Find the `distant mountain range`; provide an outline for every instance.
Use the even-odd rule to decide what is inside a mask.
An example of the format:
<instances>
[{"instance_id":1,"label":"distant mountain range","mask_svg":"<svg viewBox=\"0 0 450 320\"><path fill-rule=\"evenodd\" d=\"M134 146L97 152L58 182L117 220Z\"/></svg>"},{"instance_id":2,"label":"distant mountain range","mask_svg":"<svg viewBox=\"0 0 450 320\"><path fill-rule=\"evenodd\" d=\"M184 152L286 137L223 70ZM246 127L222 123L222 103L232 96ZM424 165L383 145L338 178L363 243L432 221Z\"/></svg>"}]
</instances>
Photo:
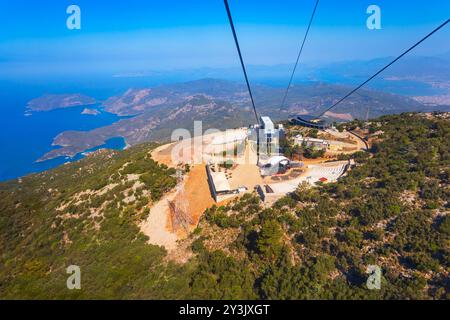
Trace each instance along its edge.
<instances>
[{"instance_id":1,"label":"distant mountain range","mask_svg":"<svg viewBox=\"0 0 450 320\"><path fill-rule=\"evenodd\" d=\"M381 74L368 85L369 88L412 96L430 94L448 94L450 79L450 52L436 56L406 56ZM331 82L335 84L346 84L353 85L361 82L392 61L395 57L383 57L370 60L357 60L328 63L300 64L295 75L295 82L316 81L314 82ZM165 71L151 71L116 75L117 77L142 78L164 78L168 77L182 81L189 79L216 78L237 81L243 81L242 70L238 67L231 68L205 68ZM286 86L294 64L281 64L272 66L252 65L247 66L249 76L252 83L262 83L280 86Z\"/></svg>"},{"instance_id":2,"label":"distant mountain range","mask_svg":"<svg viewBox=\"0 0 450 320\"><path fill-rule=\"evenodd\" d=\"M416 79L420 81L441 81L443 82L450 81L450 60L446 56L438 57L419 57L413 56L404 58L380 74L380 79L387 79L393 77L408 79ZM311 70L311 74L323 74L336 76L340 76L344 78L364 78L374 73L395 59L395 57L387 57L365 61L352 61L329 64L318 68L315 71Z\"/></svg>"},{"instance_id":3,"label":"distant mountain range","mask_svg":"<svg viewBox=\"0 0 450 320\"><path fill-rule=\"evenodd\" d=\"M88 149L102 145L109 139L115 137L123 137L130 146L146 141L168 141L174 128L192 129L194 121L203 121L203 130L211 128L221 129L245 126L255 123L255 121L246 87L241 83L215 79L204 79L189 82L159 86L152 88L129 89L121 95L108 98L103 103L105 110L123 116L130 116L111 125L88 131L67 131L60 134L54 139L53 145L62 147L51 151L39 160L43 161L61 156L73 156ZM271 116L275 120L282 120L297 114L317 114L335 102L349 91L351 87L317 82L311 82L293 85L285 105L281 108L280 104L284 93L284 88L261 85L253 85L255 99L259 114ZM429 111L434 109L449 110L449 107L427 107L421 103L408 97L370 90L363 89L326 115L331 120L348 120L353 118L366 119L364 118L409 111Z\"/></svg>"}]
</instances>

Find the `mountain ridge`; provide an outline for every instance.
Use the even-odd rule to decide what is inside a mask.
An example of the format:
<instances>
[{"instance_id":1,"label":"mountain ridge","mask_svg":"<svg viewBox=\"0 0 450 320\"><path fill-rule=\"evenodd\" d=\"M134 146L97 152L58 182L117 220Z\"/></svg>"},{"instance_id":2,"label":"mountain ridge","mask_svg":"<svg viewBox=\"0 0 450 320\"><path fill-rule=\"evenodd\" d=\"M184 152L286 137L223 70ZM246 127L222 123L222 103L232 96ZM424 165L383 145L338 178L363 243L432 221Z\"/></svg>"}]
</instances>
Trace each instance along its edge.
<instances>
[{"instance_id":1,"label":"mountain ridge","mask_svg":"<svg viewBox=\"0 0 450 320\"><path fill-rule=\"evenodd\" d=\"M256 122L252 113L250 100L245 87L242 83L226 80L207 78L188 82L158 86L151 88L129 89L124 94L107 99L104 104L107 111L129 116L109 126L99 128L86 132L68 131L60 133L53 141L53 145L62 147L51 151L38 160L43 161L61 156L72 156L87 149L102 145L108 138L123 137L129 146L147 141L169 141L173 129L180 128L192 130L193 121L202 121L204 129L214 128L219 130L249 125ZM286 106L281 108L279 104L285 89L259 84L252 87L257 108L259 113L270 116L275 120L284 120L294 114L318 114L348 92L350 87L334 85L321 82L309 82L311 83L294 84L286 101ZM425 111L431 108L407 97L371 90L363 89L357 94L352 96L333 111L336 115L333 119L333 113L327 115L333 120L340 120L342 113L347 119L349 114L356 118L376 117L381 115L411 111ZM194 107L189 109L190 99L195 96L202 97L194 103ZM203 108L199 107L203 102Z\"/></svg>"}]
</instances>

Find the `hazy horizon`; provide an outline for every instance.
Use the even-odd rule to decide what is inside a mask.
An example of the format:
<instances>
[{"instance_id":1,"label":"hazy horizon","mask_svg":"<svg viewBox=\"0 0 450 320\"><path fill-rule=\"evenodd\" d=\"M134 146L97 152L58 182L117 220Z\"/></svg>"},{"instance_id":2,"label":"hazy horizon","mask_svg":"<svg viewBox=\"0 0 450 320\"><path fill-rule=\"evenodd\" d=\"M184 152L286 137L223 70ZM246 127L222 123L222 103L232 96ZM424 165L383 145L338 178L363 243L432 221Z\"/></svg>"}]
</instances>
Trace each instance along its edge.
<instances>
[{"instance_id":1,"label":"hazy horizon","mask_svg":"<svg viewBox=\"0 0 450 320\"><path fill-rule=\"evenodd\" d=\"M58 75L103 74L113 74L140 72L152 70L168 70L240 67L222 1L194 1L189 3L144 1L129 1L125 4L102 1L92 2L81 0L76 3L81 9L81 30L67 30L66 25L68 0L56 4L48 0L37 3L30 3L20 0L13 3L0 4L0 14L5 32L0 33L0 77L29 77ZM450 11L450 3L413 1L376 1L382 11L382 30L369 30L366 26L367 8L373 1L349 1L337 4L330 0L321 0L301 59L304 64L324 64L334 62L354 60L364 60L397 55L448 18L445 13ZM299 2L291 1L229 1L234 17L246 64L268 66L290 64L294 62L315 2L311 0ZM450 51L449 28L444 28L412 52L410 56L436 56Z\"/></svg>"}]
</instances>

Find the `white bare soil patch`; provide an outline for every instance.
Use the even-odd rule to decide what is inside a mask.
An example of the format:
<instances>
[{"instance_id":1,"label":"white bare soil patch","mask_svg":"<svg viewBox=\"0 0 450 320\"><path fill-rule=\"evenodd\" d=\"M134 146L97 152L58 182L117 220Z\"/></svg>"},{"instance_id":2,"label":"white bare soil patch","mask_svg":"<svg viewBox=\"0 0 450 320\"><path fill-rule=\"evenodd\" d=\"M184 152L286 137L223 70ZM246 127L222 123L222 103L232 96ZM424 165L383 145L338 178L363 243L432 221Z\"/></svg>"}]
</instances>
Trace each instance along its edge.
<instances>
[{"instance_id":1,"label":"white bare soil patch","mask_svg":"<svg viewBox=\"0 0 450 320\"><path fill-rule=\"evenodd\" d=\"M166 250L170 252L177 248L177 235L171 231L170 225L170 212L169 201L173 201L177 195L177 194L184 186L184 182L178 185L173 191L167 194L160 200L151 207L148 218L143 222L140 225L141 232L149 237L148 243L165 247Z\"/></svg>"}]
</instances>

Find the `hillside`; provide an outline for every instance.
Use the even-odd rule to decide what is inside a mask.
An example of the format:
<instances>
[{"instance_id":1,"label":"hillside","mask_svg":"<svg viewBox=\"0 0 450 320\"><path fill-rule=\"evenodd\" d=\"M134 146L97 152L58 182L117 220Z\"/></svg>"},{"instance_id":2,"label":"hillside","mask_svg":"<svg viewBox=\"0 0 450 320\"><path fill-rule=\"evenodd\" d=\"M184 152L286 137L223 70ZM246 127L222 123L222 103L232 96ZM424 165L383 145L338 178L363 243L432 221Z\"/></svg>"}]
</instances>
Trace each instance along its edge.
<instances>
[{"instance_id":1,"label":"hillside","mask_svg":"<svg viewBox=\"0 0 450 320\"><path fill-rule=\"evenodd\" d=\"M149 205L160 198L163 193L174 187L176 179L171 176L174 172L148 158L148 153L154 145L140 145L129 151L115 152L102 150L78 162L65 165L51 171L25 177L17 181L1 184L0 219L0 266L0 298L100 298L157 296L159 277L168 272L162 265L165 250L146 244L145 235L140 234L136 223L144 219L149 213ZM82 265L85 292L69 292L65 285L65 267L71 264ZM147 274L150 267L153 271Z\"/></svg>"},{"instance_id":2,"label":"hillside","mask_svg":"<svg viewBox=\"0 0 450 320\"><path fill-rule=\"evenodd\" d=\"M190 82L160 86L152 88L130 89L121 95L108 98L103 104L107 111L123 116L132 116L110 125L89 131L70 131L62 132L54 138L53 145L60 146L38 159L42 161L62 156L73 156L79 152L102 145L109 139L122 136L130 146L149 141L169 141L173 130L179 128L192 129L194 121L203 121L204 130L211 128L220 129L244 126L255 123L249 97L245 87L239 83L214 79L203 79ZM285 119L293 115L304 114L318 114L349 92L350 87L313 82L294 85L283 108L279 105L285 92L283 88L260 85L253 86L254 94L259 113L270 116L276 120ZM377 91L361 90L327 115L331 121L356 118L361 119L395 113L432 110L437 107L427 107L411 98Z\"/></svg>"},{"instance_id":3,"label":"hillside","mask_svg":"<svg viewBox=\"0 0 450 320\"><path fill-rule=\"evenodd\" d=\"M249 194L225 206L208 208L194 233L186 240L195 254L186 264L178 264L168 260L164 249L146 243L146 236L139 232L138 223L146 217L152 204L176 185L174 170L158 164L148 156L155 144L141 144L124 151L98 151L84 159L47 172L28 176L18 180L0 184L0 295L1 299L14 298L50 299L113 298L179 299L184 298L229 299L450 299L449 266L449 248L450 232L449 203L450 127L448 115L406 114L386 116L370 122L371 131L381 131L369 155L358 153L355 157L358 166L340 181L313 189L302 186L294 193L280 200L272 208L265 208L254 194ZM367 265L379 265L383 272L381 290L368 290L365 285ZM80 265L82 272L82 289L70 291L66 287L66 267L72 264Z\"/></svg>"}]
</instances>

